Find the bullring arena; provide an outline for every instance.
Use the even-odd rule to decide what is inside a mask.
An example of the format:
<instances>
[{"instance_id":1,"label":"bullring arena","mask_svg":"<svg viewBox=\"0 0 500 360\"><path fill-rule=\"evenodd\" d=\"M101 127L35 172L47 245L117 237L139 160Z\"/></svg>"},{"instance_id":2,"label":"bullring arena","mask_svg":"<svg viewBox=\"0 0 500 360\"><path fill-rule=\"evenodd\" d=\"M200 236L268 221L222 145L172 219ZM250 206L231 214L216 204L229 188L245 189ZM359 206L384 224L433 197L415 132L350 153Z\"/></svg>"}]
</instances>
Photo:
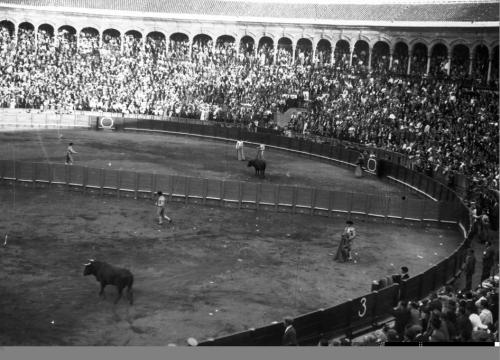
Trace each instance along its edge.
<instances>
[{"instance_id":1,"label":"bullring arena","mask_svg":"<svg viewBox=\"0 0 500 360\"><path fill-rule=\"evenodd\" d=\"M187 345L187 339L194 337L199 345L280 345L285 315L294 317L300 344L315 345L321 338L352 337L370 332L393 320L389 311L401 299L420 300L443 285L462 288L462 267L470 242L466 241L471 226L469 212L463 201L468 183L463 175L452 190L438 176L430 177L410 168L403 155L347 139L328 138L320 134L278 132L277 124L293 122L290 110L262 115L256 128L237 122L249 115L244 111L231 118L229 110L201 106L196 116L153 105L143 112L141 107L96 109L94 101L69 103L80 95L62 95L56 105L30 93L25 99L3 97L0 112L0 227L2 272L0 276L0 346L35 345L71 345L144 346ZM75 2L68 0L40 8L32 1L0 1L0 25L14 34L34 28L33 46L58 29L77 34L76 52L89 46L94 57L96 51L126 53L126 35L132 38L188 39L187 57L193 57L193 42L216 39L243 44L253 52L264 46L275 50L264 66L280 63L279 51L290 51L289 63L305 62L300 53L310 47L312 59L323 53L322 66L340 63L336 55L352 64L366 62L362 71L376 72L375 65L390 68L406 59L404 76L428 76L439 70L443 76L481 73L483 84L491 84L498 76L498 24L483 13L494 5L481 2L452 24L437 16L429 30L421 29L422 7L407 10L415 19L403 29L376 18L360 19L347 12L337 21L319 16L313 22L298 17L297 12L309 8L286 9L285 5L275 5L269 15L284 13L282 23L271 26L258 5L217 2L212 13L207 7L195 10L195 20L188 18L194 2L185 3L186 9L172 15L168 2L149 10L137 4L135 8L101 8L101 1L85 1L85 6L74 10ZM124 299L113 305L116 289L108 285L104 299L98 296L99 285L93 277L83 277L83 264L94 258L129 269L134 275L134 305ZM354 261L341 263L334 259L346 220L353 220L358 235L354 241ZM235 141L243 139L247 160L256 157L258 144L265 143L266 177L258 178L245 161L237 161ZM372 292L372 281L398 274L403 265L410 269L411 280ZM174 221L159 226L155 213L155 193L161 189L167 196L167 213ZM377 170L364 169L362 178L354 175L359 153L374 154ZM262 17L262 24L253 24L251 15L235 25L230 17L245 12ZM471 17L485 15L485 21L463 27L459 37L455 30ZM63 164L68 143L74 143L74 165ZM293 108L313 106L308 99L298 99ZM466 67L458 67L457 56L469 61ZM449 65L441 68L439 58L449 59ZM122 28L125 18L134 29ZM480 283L479 274L474 275L474 283ZM50 13L50 24L42 20ZM437 28L441 38L434 39Z\"/></svg>"}]
</instances>

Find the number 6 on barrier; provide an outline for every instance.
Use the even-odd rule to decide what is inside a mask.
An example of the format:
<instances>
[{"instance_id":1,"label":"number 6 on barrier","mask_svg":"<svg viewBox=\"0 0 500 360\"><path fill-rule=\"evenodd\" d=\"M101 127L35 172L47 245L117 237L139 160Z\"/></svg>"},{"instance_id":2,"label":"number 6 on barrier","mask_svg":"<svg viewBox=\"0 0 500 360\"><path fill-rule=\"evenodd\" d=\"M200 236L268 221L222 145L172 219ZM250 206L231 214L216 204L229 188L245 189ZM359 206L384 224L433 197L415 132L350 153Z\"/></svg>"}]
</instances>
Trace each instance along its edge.
<instances>
[{"instance_id":1,"label":"number 6 on barrier","mask_svg":"<svg viewBox=\"0 0 500 360\"><path fill-rule=\"evenodd\" d=\"M358 311L358 315L361 319L366 313L367 308L366 305L366 299L364 296L360 301L362 308L362 310Z\"/></svg>"}]
</instances>

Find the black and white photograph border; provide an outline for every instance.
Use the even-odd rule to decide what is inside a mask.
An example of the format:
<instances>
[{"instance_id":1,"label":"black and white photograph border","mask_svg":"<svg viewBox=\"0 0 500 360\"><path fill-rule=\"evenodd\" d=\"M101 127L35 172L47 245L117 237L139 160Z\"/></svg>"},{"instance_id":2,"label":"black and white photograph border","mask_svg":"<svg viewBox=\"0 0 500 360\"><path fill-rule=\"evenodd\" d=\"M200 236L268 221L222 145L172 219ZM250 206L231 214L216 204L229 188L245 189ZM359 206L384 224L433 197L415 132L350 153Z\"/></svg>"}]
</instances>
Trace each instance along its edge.
<instances>
[{"instance_id":1,"label":"black and white photograph border","mask_svg":"<svg viewBox=\"0 0 500 360\"><path fill-rule=\"evenodd\" d=\"M271 358L465 358L498 359L499 214L498 108L499 82L499 2L492 0L190 0L186 1L58 0L0 0L0 203L0 268L0 289L5 290L0 313L0 359L51 358ZM42 254L34 254L29 241L47 241L47 251L73 241L81 263L70 257L60 260L82 268L59 277L83 282L81 288L64 287L76 294L71 306L90 301L123 308L148 295L140 284L143 276L165 277L169 265L152 261L141 269L137 258L114 246L108 236L142 238L154 242L154 250L181 257L167 248L203 237L218 241L229 231L223 224L214 232L226 210L247 213L253 235L242 225L245 241L229 235L223 246L238 243L237 269L251 262L258 268L280 264L275 277L291 274L291 282L269 279L288 287L293 307L277 307L272 324L231 322L226 313L217 336L185 336L184 341L166 341L164 345L142 346L141 341L125 346L115 345L113 335L86 346L52 338L34 337L23 343L25 319L9 334L16 310L34 312L30 304L48 304L44 316L58 306L57 298L50 304L50 271L40 265ZM307 241L311 248L324 248L325 261L315 268L367 281L357 288L338 283L340 301L311 308L306 295L297 295L310 280L302 244L287 252L265 243L282 241L284 246ZM88 215L84 207L32 221L40 207L22 198L31 191L90 205L102 200L103 207ZM379 249L375 234L392 226L398 230L386 235L389 243L407 227L408 240L421 230L422 244L400 241L401 248ZM144 214L114 233L108 224L101 243L88 239L98 233L107 209L112 209L119 228L129 217L130 207ZM82 266L94 263L93 255L114 256L125 268L110 266L84 279ZM266 224L274 214L302 220L311 218L310 228L293 231ZM203 292L174 298L216 306L204 285L192 285L186 277L186 292ZM207 266L211 243L192 250L185 263ZM75 237L53 236L54 218L68 223L68 233L76 230ZM125 318L132 326L130 311L112 310L118 330ZM187 222L196 205L205 207L197 224ZM457 317L472 327L469 336L458 330ZM271 311L272 301L262 308L257 300L247 311ZM142 324L134 335L142 339L154 328ZM232 269L213 278L234 280L238 273ZM143 262L151 254L133 245ZM261 248L252 247L251 235L259 238ZM168 322L168 316L157 309L156 317ZM259 287L249 273L248 287ZM378 257L377 273L368 265ZM153 293L167 299L166 288ZM38 324L34 314L33 329L46 329ZM100 314L90 311L87 323ZM131 206L119 213L118 203ZM154 153L160 149L168 164ZM165 194L160 205L154 195ZM88 238L74 239L86 230ZM267 228L276 232L264 238Z\"/></svg>"}]
</instances>

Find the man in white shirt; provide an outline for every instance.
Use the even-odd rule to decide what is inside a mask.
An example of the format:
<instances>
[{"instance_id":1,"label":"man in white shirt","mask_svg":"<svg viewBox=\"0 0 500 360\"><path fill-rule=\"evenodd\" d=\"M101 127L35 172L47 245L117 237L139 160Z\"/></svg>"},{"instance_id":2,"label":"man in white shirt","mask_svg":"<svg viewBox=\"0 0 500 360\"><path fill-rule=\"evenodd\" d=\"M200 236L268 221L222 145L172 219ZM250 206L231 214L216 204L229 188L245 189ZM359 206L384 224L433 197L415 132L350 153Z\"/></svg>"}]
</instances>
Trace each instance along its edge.
<instances>
[{"instance_id":1,"label":"man in white shirt","mask_svg":"<svg viewBox=\"0 0 500 360\"><path fill-rule=\"evenodd\" d=\"M163 194L161 190L157 192L158 197L155 203L157 209L156 214L158 218L159 222L159 226L163 224L163 219L167 219L170 224L173 220L167 216L166 213L166 198Z\"/></svg>"},{"instance_id":2,"label":"man in white shirt","mask_svg":"<svg viewBox=\"0 0 500 360\"><path fill-rule=\"evenodd\" d=\"M239 161L243 161L245 160L244 151L244 142L240 140L239 139L236 143L237 158Z\"/></svg>"},{"instance_id":3,"label":"man in white shirt","mask_svg":"<svg viewBox=\"0 0 500 360\"><path fill-rule=\"evenodd\" d=\"M73 148L73 143L69 143L69 144L66 151L66 155L65 164L68 165L73 165L73 158L72 154L76 154L77 153Z\"/></svg>"}]
</instances>

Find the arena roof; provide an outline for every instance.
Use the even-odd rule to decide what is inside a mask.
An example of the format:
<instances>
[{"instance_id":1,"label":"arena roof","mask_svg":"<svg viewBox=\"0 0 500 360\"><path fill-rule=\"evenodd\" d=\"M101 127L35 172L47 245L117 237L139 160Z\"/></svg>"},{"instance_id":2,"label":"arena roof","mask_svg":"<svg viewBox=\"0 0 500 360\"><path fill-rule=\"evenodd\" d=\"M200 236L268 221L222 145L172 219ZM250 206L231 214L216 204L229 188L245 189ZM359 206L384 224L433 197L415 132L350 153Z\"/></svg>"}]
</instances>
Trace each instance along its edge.
<instances>
[{"instance_id":1,"label":"arena roof","mask_svg":"<svg viewBox=\"0 0 500 360\"><path fill-rule=\"evenodd\" d=\"M0 0L0 5L7 5L34 7L64 8L136 12L145 13L153 18L156 14L205 15L239 17L250 17L285 18L289 19L300 18L324 20L373 21L410 22L499 22L499 1L456 2L428 3L373 4L369 5L357 3L318 4L308 3L270 3L223 0L89 0Z\"/></svg>"}]
</instances>

